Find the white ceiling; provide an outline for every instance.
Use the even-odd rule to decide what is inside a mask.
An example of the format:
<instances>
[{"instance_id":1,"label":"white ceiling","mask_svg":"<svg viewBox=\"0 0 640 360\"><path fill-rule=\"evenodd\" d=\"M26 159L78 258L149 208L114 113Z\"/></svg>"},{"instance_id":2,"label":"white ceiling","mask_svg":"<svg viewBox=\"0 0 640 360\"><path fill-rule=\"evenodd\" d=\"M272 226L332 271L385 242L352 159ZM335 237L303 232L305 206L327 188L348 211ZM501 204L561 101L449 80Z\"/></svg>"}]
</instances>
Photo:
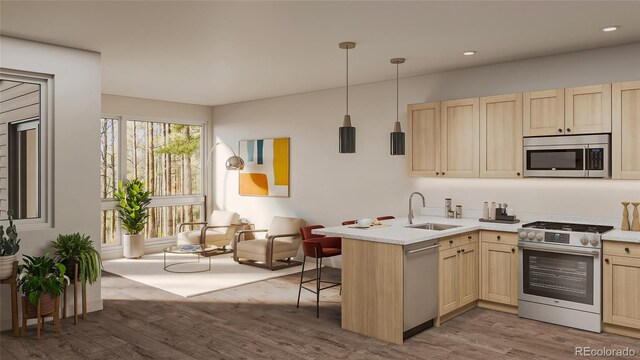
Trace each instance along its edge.
<instances>
[{"instance_id":1,"label":"white ceiling","mask_svg":"<svg viewBox=\"0 0 640 360\"><path fill-rule=\"evenodd\" d=\"M399 68L403 77L632 42L640 41L640 1L592 1L404 2L333 2L267 2L160 2L144 1L112 2L4 1L0 2L0 32L5 35L102 52L102 85L104 93L198 104L216 105L344 86L345 51L337 48L340 41L355 41L358 47L350 52L351 84L364 83L395 78L395 70L388 60L393 57L407 57L407 62ZM611 24L621 25L623 29L610 33L601 32L599 28ZM478 50L475 56L461 56L464 50Z\"/></svg>"}]
</instances>

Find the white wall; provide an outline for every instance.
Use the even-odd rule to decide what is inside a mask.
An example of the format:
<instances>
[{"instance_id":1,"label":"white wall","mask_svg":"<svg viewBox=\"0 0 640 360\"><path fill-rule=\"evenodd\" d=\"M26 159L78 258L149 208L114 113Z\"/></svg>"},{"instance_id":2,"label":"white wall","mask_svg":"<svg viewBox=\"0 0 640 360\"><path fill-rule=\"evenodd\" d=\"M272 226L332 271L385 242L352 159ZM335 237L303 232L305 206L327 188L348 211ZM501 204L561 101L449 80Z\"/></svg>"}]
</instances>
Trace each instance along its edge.
<instances>
[{"instance_id":1,"label":"white wall","mask_svg":"<svg viewBox=\"0 0 640 360\"><path fill-rule=\"evenodd\" d=\"M342 220L383 215L406 216L408 196L412 191L420 191L427 196L428 206L444 207L444 197L452 197L455 204L462 204L465 209L480 209L483 201L507 202L519 212L614 218L619 216L621 200L640 200L640 181L623 181L576 179L523 179L519 180L410 178L407 174L407 157L389 155L389 135L395 119L395 80L352 87L350 91L350 110L353 125L357 128L357 152L353 154L338 154L338 130L344 114L344 88L213 107L214 136L236 147L239 139L285 136L291 137L291 198L242 197L238 195L237 173L223 171L224 154L217 155L215 201L217 207L236 211L253 221L260 227L266 226L272 215L300 216L310 223L337 225ZM640 79L640 43L479 67L425 76L400 79L400 121L406 131L406 104L564 87ZM359 67L354 62L351 69Z\"/></svg>"},{"instance_id":2,"label":"white wall","mask_svg":"<svg viewBox=\"0 0 640 360\"><path fill-rule=\"evenodd\" d=\"M128 119L160 121L169 121L181 123L198 124L203 126L203 134L205 134L205 146L203 157L206 157L211 142L210 139L211 107L207 106L179 103L113 95L102 94L102 114L106 116L118 116ZM123 256L122 250L122 246L103 246L103 255L105 259L119 258ZM145 252L159 252L168 244L161 241L152 244L145 244ZM210 203L208 209L212 208Z\"/></svg>"},{"instance_id":3,"label":"white wall","mask_svg":"<svg viewBox=\"0 0 640 360\"><path fill-rule=\"evenodd\" d=\"M53 254L50 243L58 234L79 232L89 235L94 241L96 247L100 249L99 230L99 147L95 144L99 142L100 99L101 85L100 54L0 36L0 66L4 68L49 74L54 76L53 102L54 110L52 122L54 135L53 146L53 226L45 229L22 231L18 223L19 236L22 240L19 254L42 255L47 252ZM87 297L89 311L101 310L103 306L99 281L88 288ZM2 329L10 328L10 305L7 286L2 286L2 318L1 325Z\"/></svg>"}]
</instances>

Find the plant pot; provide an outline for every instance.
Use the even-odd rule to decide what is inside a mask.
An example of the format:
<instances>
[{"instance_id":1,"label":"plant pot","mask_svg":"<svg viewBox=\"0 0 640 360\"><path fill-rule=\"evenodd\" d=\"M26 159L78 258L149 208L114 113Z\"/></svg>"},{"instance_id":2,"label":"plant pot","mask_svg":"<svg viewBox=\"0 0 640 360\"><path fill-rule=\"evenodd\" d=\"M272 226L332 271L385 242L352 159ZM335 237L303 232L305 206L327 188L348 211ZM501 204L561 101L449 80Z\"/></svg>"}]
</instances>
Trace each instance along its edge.
<instances>
[{"instance_id":1,"label":"plant pot","mask_svg":"<svg viewBox=\"0 0 640 360\"><path fill-rule=\"evenodd\" d=\"M51 314L56 310L56 303L58 298L49 293L42 293L39 300L40 306L40 315L43 316ZM37 315L37 305L31 304L26 296L23 296L23 304L27 318L35 318Z\"/></svg>"},{"instance_id":2,"label":"plant pot","mask_svg":"<svg viewBox=\"0 0 640 360\"><path fill-rule=\"evenodd\" d=\"M13 270L13 263L17 260L17 256L14 254L15 255L1 256L0 257L0 280L8 279L8 278L12 276Z\"/></svg>"},{"instance_id":3,"label":"plant pot","mask_svg":"<svg viewBox=\"0 0 640 360\"><path fill-rule=\"evenodd\" d=\"M125 234L123 237L123 252L125 258L141 258L144 254L144 235L142 234L130 235L132 234Z\"/></svg>"},{"instance_id":4,"label":"plant pot","mask_svg":"<svg viewBox=\"0 0 640 360\"><path fill-rule=\"evenodd\" d=\"M65 275L70 278L72 282L74 278L74 275L75 265L79 262L71 260L67 260L62 263L65 265L66 269Z\"/></svg>"}]
</instances>

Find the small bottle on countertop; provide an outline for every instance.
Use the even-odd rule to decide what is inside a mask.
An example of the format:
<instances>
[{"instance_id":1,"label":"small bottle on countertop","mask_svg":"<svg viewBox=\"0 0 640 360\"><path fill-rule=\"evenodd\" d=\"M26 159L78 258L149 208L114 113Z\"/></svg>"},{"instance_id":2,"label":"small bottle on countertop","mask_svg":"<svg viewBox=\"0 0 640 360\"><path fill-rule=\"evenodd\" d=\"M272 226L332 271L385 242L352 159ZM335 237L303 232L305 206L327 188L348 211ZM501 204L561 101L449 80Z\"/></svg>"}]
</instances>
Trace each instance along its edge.
<instances>
[{"instance_id":1,"label":"small bottle on countertop","mask_svg":"<svg viewBox=\"0 0 640 360\"><path fill-rule=\"evenodd\" d=\"M489 220L489 207L488 202L484 202L483 209L483 219L485 220Z\"/></svg>"},{"instance_id":2,"label":"small bottle on countertop","mask_svg":"<svg viewBox=\"0 0 640 360\"><path fill-rule=\"evenodd\" d=\"M462 218L462 205L456 205L455 217L458 219Z\"/></svg>"},{"instance_id":3,"label":"small bottle on countertop","mask_svg":"<svg viewBox=\"0 0 640 360\"><path fill-rule=\"evenodd\" d=\"M496 203L492 201L489 213L489 218L490 220L494 220L495 219L496 209Z\"/></svg>"}]
</instances>

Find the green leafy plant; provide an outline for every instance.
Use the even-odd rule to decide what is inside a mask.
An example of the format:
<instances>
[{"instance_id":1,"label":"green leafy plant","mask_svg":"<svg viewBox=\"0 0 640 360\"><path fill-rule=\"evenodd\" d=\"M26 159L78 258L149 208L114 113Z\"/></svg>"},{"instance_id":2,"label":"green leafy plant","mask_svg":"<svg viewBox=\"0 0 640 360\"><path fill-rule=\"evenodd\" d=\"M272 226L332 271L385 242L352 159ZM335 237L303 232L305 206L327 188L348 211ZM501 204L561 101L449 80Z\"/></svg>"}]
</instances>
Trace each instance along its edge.
<instances>
[{"instance_id":1,"label":"green leafy plant","mask_svg":"<svg viewBox=\"0 0 640 360\"><path fill-rule=\"evenodd\" d=\"M63 291L65 284L69 282L69 278L65 276L66 268L62 263L57 262L47 255L36 257L24 255L23 258L24 264L18 267L18 287L27 298L32 305L37 305L42 293L49 293L54 297L58 297Z\"/></svg>"},{"instance_id":2,"label":"green leafy plant","mask_svg":"<svg viewBox=\"0 0 640 360\"><path fill-rule=\"evenodd\" d=\"M150 200L150 193L146 190L143 182L138 179L127 180L124 184L119 180L118 188L113 194L118 201L117 210L122 227L131 235L136 235L141 233L144 229L148 215L147 211Z\"/></svg>"},{"instance_id":3,"label":"green leafy plant","mask_svg":"<svg viewBox=\"0 0 640 360\"><path fill-rule=\"evenodd\" d=\"M59 261L65 263L78 263L79 271L79 280L83 283L89 282L91 285L96 281L100 273L101 267L101 258L100 254L95 248L89 236L83 234L76 233L65 235L60 234L55 241L52 242L52 246L55 250Z\"/></svg>"},{"instance_id":4,"label":"green leafy plant","mask_svg":"<svg viewBox=\"0 0 640 360\"><path fill-rule=\"evenodd\" d=\"M18 252L19 248L20 238L19 240L15 224L13 222L13 218L9 212L9 225L6 229L6 233L4 227L0 225L0 256L7 256L14 255Z\"/></svg>"}]
</instances>

